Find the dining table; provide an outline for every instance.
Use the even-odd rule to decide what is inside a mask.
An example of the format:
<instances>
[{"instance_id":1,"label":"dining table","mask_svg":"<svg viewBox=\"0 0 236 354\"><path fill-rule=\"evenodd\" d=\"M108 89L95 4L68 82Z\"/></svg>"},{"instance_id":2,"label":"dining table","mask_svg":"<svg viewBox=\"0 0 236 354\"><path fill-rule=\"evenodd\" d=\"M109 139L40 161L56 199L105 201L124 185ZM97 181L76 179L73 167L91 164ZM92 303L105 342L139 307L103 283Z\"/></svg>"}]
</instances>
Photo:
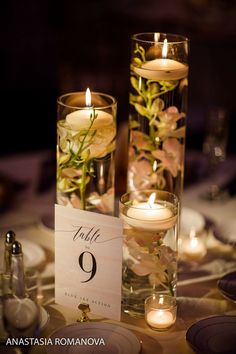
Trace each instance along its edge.
<instances>
[{"instance_id":1,"label":"dining table","mask_svg":"<svg viewBox=\"0 0 236 354\"><path fill-rule=\"evenodd\" d=\"M200 174L202 157L201 151L186 151L186 164L189 160L191 164L191 173L197 177L185 186L181 200L181 207L196 213L204 218L204 228L200 231L206 245L206 254L199 260L192 262L179 260L177 290L177 319L175 323L169 330L161 332L151 329L143 318L132 317L122 312L120 322L101 317L91 313L87 314L91 323L102 322L116 324L133 332L141 343L143 354L192 354L196 352L186 338L186 333L191 326L199 320L215 316L236 315L236 302L232 301L223 295L218 286L218 281L223 275L236 270L236 251L235 244L229 244L218 237L217 230L234 222L236 213L236 195L229 195L227 188L214 201L206 197L210 185L225 186L236 174L236 156L228 156L226 160L220 163L214 174ZM59 329L70 324L77 324L82 312L55 303L54 292L55 288L54 277L54 206L56 202L55 159L55 151L44 150L9 155L0 157L0 175L11 183L7 185L10 191L6 206L2 206L0 217L0 234L2 243L7 230L13 230L16 234L17 239L28 247L28 261L38 272L40 281L37 295L38 303L42 311L42 322L40 338L48 338ZM32 354L50 353L50 349L45 345L34 345L31 349ZM1 344L0 353L9 352L9 348ZM58 352L64 353L63 345ZM181 238L181 223L179 237Z\"/></svg>"}]
</instances>

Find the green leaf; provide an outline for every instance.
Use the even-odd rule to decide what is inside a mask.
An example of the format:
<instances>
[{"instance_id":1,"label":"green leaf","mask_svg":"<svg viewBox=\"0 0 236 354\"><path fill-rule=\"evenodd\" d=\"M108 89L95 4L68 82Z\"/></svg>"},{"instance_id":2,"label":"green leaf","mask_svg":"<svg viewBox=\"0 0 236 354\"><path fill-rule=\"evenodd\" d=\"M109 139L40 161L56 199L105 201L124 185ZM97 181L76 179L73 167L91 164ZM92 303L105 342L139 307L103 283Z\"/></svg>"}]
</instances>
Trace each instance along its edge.
<instances>
[{"instance_id":1,"label":"green leaf","mask_svg":"<svg viewBox=\"0 0 236 354\"><path fill-rule=\"evenodd\" d=\"M59 158L59 165L66 164L70 159L71 155L70 154L66 154L64 155L60 155Z\"/></svg>"},{"instance_id":2,"label":"green leaf","mask_svg":"<svg viewBox=\"0 0 236 354\"><path fill-rule=\"evenodd\" d=\"M154 95L159 92L159 85L156 83L151 83L149 86L149 91L151 96Z\"/></svg>"},{"instance_id":3,"label":"green leaf","mask_svg":"<svg viewBox=\"0 0 236 354\"><path fill-rule=\"evenodd\" d=\"M143 62L144 62L146 61L145 56L145 51L143 47L141 46L139 46L136 42L136 49L134 51L135 54L138 54L136 53L140 54L141 57Z\"/></svg>"},{"instance_id":4,"label":"green leaf","mask_svg":"<svg viewBox=\"0 0 236 354\"><path fill-rule=\"evenodd\" d=\"M135 95L131 93L130 92L129 98L129 102L132 104L136 102L139 96Z\"/></svg>"},{"instance_id":5,"label":"green leaf","mask_svg":"<svg viewBox=\"0 0 236 354\"><path fill-rule=\"evenodd\" d=\"M59 180L58 178L57 185L57 190L59 191L66 192L70 192L78 188L76 187L74 187L71 183L69 179L65 178L60 178Z\"/></svg>"},{"instance_id":6,"label":"green leaf","mask_svg":"<svg viewBox=\"0 0 236 354\"><path fill-rule=\"evenodd\" d=\"M142 64L142 62L140 58L136 57L133 59L133 64L136 66L140 67Z\"/></svg>"},{"instance_id":7,"label":"green leaf","mask_svg":"<svg viewBox=\"0 0 236 354\"><path fill-rule=\"evenodd\" d=\"M156 98L153 102L151 108L151 115L156 115L160 112L163 111L164 107L164 101L162 99L158 98Z\"/></svg>"},{"instance_id":8,"label":"green leaf","mask_svg":"<svg viewBox=\"0 0 236 354\"><path fill-rule=\"evenodd\" d=\"M131 84L135 90L139 93L139 86L138 79L137 79L133 76L132 75L130 79L131 83Z\"/></svg>"},{"instance_id":9,"label":"green leaf","mask_svg":"<svg viewBox=\"0 0 236 354\"><path fill-rule=\"evenodd\" d=\"M129 124L129 128L132 129L134 129L140 127L140 123L138 121L134 120L130 120Z\"/></svg>"},{"instance_id":10,"label":"green leaf","mask_svg":"<svg viewBox=\"0 0 236 354\"><path fill-rule=\"evenodd\" d=\"M167 91L173 90L176 86L178 82L178 80L171 80L169 81L165 80L161 81L163 80L159 81L160 85L162 86L161 89L162 90L169 90Z\"/></svg>"},{"instance_id":11,"label":"green leaf","mask_svg":"<svg viewBox=\"0 0 236 354\"><path fill-rule=\"evenodd\" d=\"M139 114L148 118L150 118L150 117L148 109L138 103L135 103L134 106L136 110Z\"/></svg>"}]
</instances>

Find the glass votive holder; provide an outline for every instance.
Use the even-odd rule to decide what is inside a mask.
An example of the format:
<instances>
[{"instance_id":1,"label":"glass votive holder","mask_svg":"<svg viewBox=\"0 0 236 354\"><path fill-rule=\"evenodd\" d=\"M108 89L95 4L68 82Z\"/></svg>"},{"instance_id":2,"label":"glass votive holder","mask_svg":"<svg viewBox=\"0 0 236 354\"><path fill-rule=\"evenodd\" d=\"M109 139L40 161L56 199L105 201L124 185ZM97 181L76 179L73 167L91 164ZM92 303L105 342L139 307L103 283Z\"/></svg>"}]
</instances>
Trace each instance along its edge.
<instances>
[{"instance_id":1,"label":"glass votive holder","mask_svg":"<svg viewBox=\"0 0 236 354\"><path fill-rule=\"evenodd\" d=\"M177 307L176 298L172 296L164 294L154 294L145 299L145 320L148 325L154 330L159 331L165 331L169 329L175 322L176 318Z\"/></svg>"},{"instance_id":2,"label":"glass votive holder","mask_svg":"<svg viewBox=\"0 0 236 354\"><path fill-rule=\"evenodd\" d=\"M115 98L104 93L96 92L92 92L88 89L84 92L73 92L65 94L59 97L57 101L58 114L57 125L57 202L62 205L109 215L114 215L115 196L114 181L115 168L114 160L116 137L116 120L117 102Z\"/></svg>"}]
</instances>

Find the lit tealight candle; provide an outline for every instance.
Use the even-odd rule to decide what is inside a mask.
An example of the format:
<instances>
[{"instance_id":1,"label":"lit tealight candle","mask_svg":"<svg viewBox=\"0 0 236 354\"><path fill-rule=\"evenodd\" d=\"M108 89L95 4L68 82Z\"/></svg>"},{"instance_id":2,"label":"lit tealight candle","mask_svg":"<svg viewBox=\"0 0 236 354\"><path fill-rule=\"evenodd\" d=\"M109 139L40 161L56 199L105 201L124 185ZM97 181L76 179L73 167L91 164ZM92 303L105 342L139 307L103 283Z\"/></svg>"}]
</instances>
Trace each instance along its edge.
<instances>
[{"instance_id":1,"label":"lit tealight candle","mask_svg":"<svg viewBox=\"0 0 236 354\"><path fill-rule=\"evenodd\" d=\"M177 306L175 298L169 295L165 294L152 295L145 300L145 319L148 325L153 329L162 331L168 329L175 323L176 319Z\"/></svg>"},{"instance_id":2,"label":"lit tealight candle","mask_svg":"<svg viewBox=\"0 0 236 354\"><path fill-rule=\"evenodd\" d=\"M68 114L66 117L66 121L70 128L75 131L83 129L87 129L90 127L91 123L91 118L93 118L95 114L96 115L92 127L92 129L102 128L103 127L112 124L113 120L112 115L100 109L91 106L91 93L89 89L88 87L86 91L85 100L86 108L77 110Z\"/></svg>"},{"instance_id":3,"label":"lit tealight candle","mask_svg":"<svg viewBox=\"0 0 236 354\"><path fill-rule=\"evenodd\" d=\"M126 216L123 216L125 220L129 225L134 227L151 231L160 230L166 230L171 228L176 222L176 217L170 207L163 205L159 203L155 203L156 194L152 193L149 198L147 202L141 202L131 206L128 210Z\"/></svg>"},{"instance_id":4,"label":"lit tealight candle","mask_svg":"<svg viewBox=\"0 0 236 354\"><path fill-rule=\"evenodd\" d=\"M152 80L178 80L184 78L188 75L188 66L182 63L172 59L167 59L168 44L166 38L164 41L162 52L162 58L159 58L145 62L141 67L134 67L134 71L139 75L144 78Z\"/></svg>"},{"instance_id":5,"label":"lit tealight candle","mask_svg":"<svg viewBox=\"0 0 236 354\"><path fill-rule=\"evenodd\" d=\"M184 241L182 245L182 252L184 256L184 258L191 260L197 260L202 258L206 253L206 248L202 240L199 239L195 234L193 235L191 231L189 239Z\"/></svg>"},{"instance_id":6,"label":"lit tealight candle","mask_svg":"<svg viewBox=\"0 0 236 354\"><path fill-rule=\"evenodd\" d=\"M146 320L149 325L153 328L160 329L167 329L173 325L175 321L175 319L172 313L168 310L157 309L155 310L151 310L151 311L147 313Z\"/></svg>"}]
</instances>

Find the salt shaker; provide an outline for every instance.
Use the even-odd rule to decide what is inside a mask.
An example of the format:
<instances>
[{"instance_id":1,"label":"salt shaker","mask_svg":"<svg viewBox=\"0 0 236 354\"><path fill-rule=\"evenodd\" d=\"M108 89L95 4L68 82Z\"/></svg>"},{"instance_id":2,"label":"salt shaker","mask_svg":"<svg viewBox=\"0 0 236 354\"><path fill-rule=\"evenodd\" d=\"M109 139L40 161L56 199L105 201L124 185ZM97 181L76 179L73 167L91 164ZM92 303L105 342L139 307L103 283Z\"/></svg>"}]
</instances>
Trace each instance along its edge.
<instances>
[{"instance_id":1,"label":"salt shaker","mask_svg":"<svg viewBox=\"0 0 236 354\"><path fill-rule=\"evenodd\" d=\"M21 245L19 241L14 241L12 245L11 258L11 268L12 274L10 284L10 290L8 294L6 294L4 302L4 314L6 325L7 330L13 338L26 337L32 337L38 335L39 325L39 309L36 303L33 302L28 296L26 291L24 271L23 254Z\"/></svg>"}]
</instances>

